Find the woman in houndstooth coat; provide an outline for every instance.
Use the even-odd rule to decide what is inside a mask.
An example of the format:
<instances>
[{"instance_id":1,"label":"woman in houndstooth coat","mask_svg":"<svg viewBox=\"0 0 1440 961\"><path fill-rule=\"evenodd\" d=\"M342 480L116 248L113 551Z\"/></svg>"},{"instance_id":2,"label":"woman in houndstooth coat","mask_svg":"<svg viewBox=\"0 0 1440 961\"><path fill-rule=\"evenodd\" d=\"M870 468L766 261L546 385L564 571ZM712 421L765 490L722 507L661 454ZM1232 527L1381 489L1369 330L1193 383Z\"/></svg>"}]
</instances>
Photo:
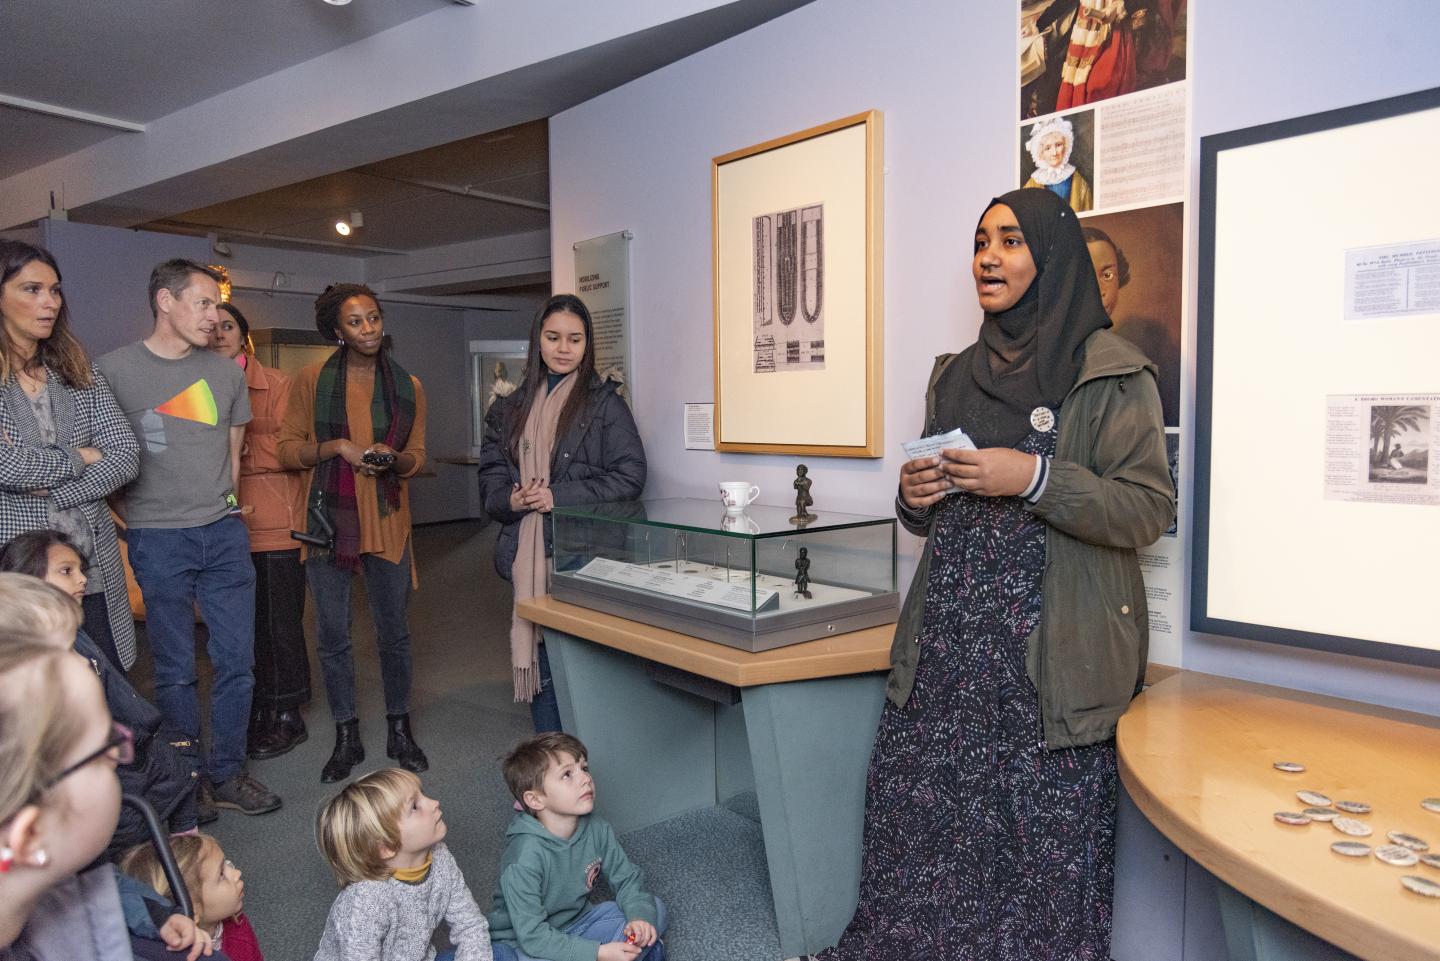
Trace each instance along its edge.
<instances>
[{"instance_id":1,"label":"woman in houndstooth coat","mask_svg":"<svg viewBox=\"0 0 1440 961\"><path fill-rule=\"evenodd\" d=\"M84 599L84 630L125 671L136 660L135 632L114 523L105 499L138 475L138 442L106 382L70 330L57 264L48 250L20 242L0 239L0 543L28 530L49 528L63 531L79 544L89 564L92 590Z\"/></svg>"}]
</instances>

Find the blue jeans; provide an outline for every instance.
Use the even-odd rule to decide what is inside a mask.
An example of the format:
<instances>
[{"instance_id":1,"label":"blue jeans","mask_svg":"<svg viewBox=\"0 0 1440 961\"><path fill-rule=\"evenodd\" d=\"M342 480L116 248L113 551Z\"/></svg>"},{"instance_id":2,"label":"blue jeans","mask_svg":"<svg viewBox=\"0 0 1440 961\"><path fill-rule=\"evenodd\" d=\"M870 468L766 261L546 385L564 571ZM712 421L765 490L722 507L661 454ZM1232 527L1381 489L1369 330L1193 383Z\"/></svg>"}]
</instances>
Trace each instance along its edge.
<instances>
[{"instance_id":1,"label":"blue jeans","mask_svg":"<svg viewBox=\"0 0 1440 961\"><path fill-rule=\"evenodd\" d=\"M129 559L146 605L146 627L155 665L155 699L164 716L179 730L198 740L202 729L196 679L194 606L197 601L208 630L208 651L213 670L210 694L210 744L208 758L202 759L202 770L213 783L221 783L241 772L244 764L253 685L254 596L255 572L250 557L247 528L239 517L229 517L195 528L131 528L127 535Z\"/></svg>"},{"instance_id":2,"label":"blue jeans","mask_svg":"<svg viewBox=\"0 0 1440 961\"><path fill-rule=\"evenodd\" d=\"M377 639L386 713L390 715L408 714L412 671L410 636L407 615L411 586L410 548L408 544L398 565L373 554L361 555L361 567ZM314 602L318 628L317 651L332 717L338 724L357 718L354 667L350 633L352 572L335 565L330 557L311 557L305 561L306 576Z\"/></svg>"},{"instance_id":3,"label":"blue jeans","mask_svg":"<svg viewBox=\"0 0 1440 961\"><path fill-rule=\"evenodd\" d=\"M537 650L540 678L540 689L532 700L530 706L533 727L536 733L559 732L562 728L546 645L542 642L538 646Z\"/></svg>"},{"instance_id":4,"label":"blue jeans","mask_svg":"<svg viewBox=\"0 0 1440 961\"><path fill-rule=\"evenodd\" d=\"M607 901L596 905L561 931L566 935L602 944L623 941L627 922L623 912L615 901ZM494 961L543 961L525 954L515 945L495 941L492 945ZM667 910L662 900L656 896L656 929L659 936L663 937L667 926ZM665 952L663 943L658 940L636 961L665 961Z\"/></svg>"}]
</instances>

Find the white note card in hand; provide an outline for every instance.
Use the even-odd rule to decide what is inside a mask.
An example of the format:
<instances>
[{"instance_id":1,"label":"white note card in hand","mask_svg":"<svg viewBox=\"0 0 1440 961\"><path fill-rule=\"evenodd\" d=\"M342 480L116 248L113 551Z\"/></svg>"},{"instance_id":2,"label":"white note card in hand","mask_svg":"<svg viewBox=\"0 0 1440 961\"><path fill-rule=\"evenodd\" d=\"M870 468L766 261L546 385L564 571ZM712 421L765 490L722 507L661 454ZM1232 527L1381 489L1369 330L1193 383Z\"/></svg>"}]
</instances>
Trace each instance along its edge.
<instances>
[{"instance_id":1,"label":"white note card in hand","mask_svg":"<svg viewBox=\"0 0 1440 961\"><path fill-rule=\"evenodd\" d=\"M935 435L903 443L903 447L911 460L927 457L939 457L942 451L948 449L977 449L974 443L960 427L947 433ZM954 493L960 489L952 483L948 493Z\"/></svg>"}]
</instances>

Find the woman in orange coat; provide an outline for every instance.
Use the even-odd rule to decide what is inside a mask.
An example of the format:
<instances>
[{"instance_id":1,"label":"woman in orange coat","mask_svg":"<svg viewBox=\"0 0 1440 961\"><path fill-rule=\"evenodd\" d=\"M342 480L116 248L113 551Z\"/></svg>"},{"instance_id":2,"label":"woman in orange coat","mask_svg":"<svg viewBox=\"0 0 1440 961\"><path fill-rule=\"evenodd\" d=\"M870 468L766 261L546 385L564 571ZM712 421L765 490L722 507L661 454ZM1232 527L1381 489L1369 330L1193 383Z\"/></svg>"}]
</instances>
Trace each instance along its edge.
<instances>
[{"instance_id":1,"label":"woman in orange coat","mask_svg":"<svg viewBox=\"0 0 1440 961\"><path fill-rule=\"evenodd\" d=\"M300 708L311 697L308 654L302 621L306 583L297 543L290 538L290 530L304 529L303 475L283 467L277 453L279 431L285 415L293 381L285 374L263 366L249 350L249 325L242 313L230 303L219 304L219 321L211 337L211 350L234 359L244 370L252 413L241 454L239 498L244 510L256 574L255 667L248 754L252 759L266 759L285 754L308 737Z\"/></svg>"}]
</instances>

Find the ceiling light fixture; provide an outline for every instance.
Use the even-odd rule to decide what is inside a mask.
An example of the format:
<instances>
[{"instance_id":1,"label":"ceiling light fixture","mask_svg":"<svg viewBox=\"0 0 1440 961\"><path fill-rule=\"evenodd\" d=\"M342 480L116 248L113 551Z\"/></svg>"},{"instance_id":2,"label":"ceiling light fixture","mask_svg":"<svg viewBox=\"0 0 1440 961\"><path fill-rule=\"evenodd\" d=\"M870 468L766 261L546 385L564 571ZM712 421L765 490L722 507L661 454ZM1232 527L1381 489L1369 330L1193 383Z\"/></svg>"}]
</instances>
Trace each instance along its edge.
<instances>
[{"instance_id":1,"label":"ceiling light fixture","mask_svg":"<svg viewBox=\"0 0 1440 961\"><path fill-rule=\"evenodd\" d=\"M335 229L338 234L343 237L349 237L354 230L364 227L364 216L362 211L353 209L348 220L338 220L335 224Z\"/></svg>"},{"instance_id":2,"label":"ceiling light fixture","mask_svg":"<svg viewBox=\"0 0 1440 961\"><path fill-rule=\"evenodd\" d=\"M340 6L347 5L351 0L324 0L325 3L332 5Z\"/></svg>"}]
</instances>

